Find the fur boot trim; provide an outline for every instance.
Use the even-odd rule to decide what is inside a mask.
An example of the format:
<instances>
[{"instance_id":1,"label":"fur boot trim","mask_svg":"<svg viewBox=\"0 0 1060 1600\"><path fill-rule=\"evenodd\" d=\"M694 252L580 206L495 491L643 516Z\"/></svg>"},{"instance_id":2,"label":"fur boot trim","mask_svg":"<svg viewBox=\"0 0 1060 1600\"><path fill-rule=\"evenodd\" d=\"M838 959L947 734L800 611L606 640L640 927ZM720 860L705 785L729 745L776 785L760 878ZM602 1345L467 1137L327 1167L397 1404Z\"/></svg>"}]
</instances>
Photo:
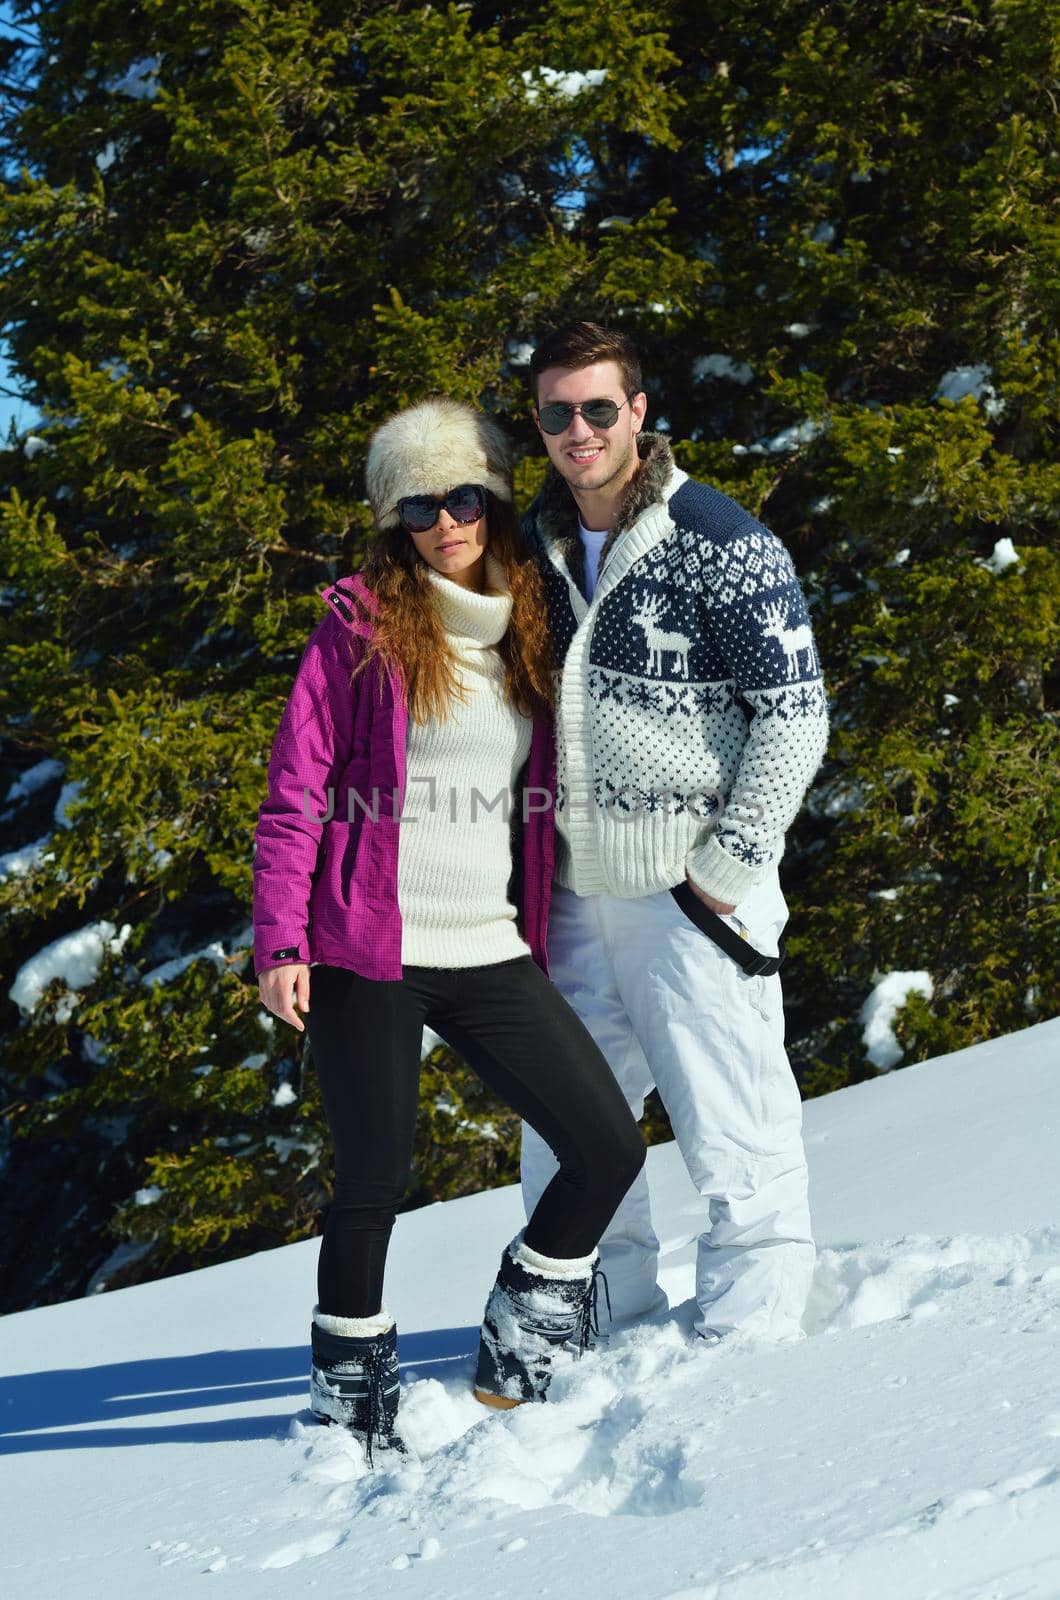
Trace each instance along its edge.
<instances>
[{"instance_id":1,"label":"fur boot trim","mask_svg":"<svg viewBox=\"0 0 1060 1600\"><path fill-rule=\"evenodd\" d=\"M418 494L439 494L462 483L479 483L498 498L509 503L513 498L511 452L507 438L496 424L467 404L438 396L422 402L389 418L371 437L366 464L366 489L377 525L381 530L398 524L397 503L403 497Z\"/></svg>"},{"instance_id":2,"label":"fur boot trim","mask_svg":"<svg viewBox=\"0 0 1060 1600\"><path fill-rule=\"evenodd\" d=\"M546 1277L562 1280L582 1279L587 1280L591 1275L597 1252L581 1258L553 1258L536 1251L524 1244L524 1236L521 1232L508 1247L514 1260Z\"/></svg>"},{"instance_id":3,"label":"fur boot trim","mask_svg":"<svg viewBox=\"0 0 1060 1600\"><path fill-rule=\"evenodd\" d=\"M373 1338L388 1332L394 1324L394 1319L384 1305L375 1316L360 1318L349 1318L322 1313L317 1305L313 1307L313 1322L323 1330L338 1337L364 1339Z\"/></svg>"}]
</instances>

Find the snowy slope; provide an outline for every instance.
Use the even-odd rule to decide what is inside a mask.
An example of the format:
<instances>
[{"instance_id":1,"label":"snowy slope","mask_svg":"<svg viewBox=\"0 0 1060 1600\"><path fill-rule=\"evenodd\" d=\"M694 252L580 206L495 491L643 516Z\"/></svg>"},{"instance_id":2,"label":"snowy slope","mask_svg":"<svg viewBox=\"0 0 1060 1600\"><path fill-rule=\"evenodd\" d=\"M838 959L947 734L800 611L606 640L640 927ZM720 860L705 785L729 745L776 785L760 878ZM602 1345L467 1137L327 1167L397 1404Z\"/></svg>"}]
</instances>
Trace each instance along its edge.
<instances>
[{"instance_id":1,"label":"snowy slope","mask_svg":"<svg viewBox=\"0 0 1060 1600\"><path fill-rule=\"evenodd\" d=\"M517 1190L504 1190L418 1211L398 1220L387 1294L402 1331L404 1430L419 1456L393 1473L366 1474L348 1436L315 1426L304 1407L315 1241L150 1285L10 1317L0 1323L0 1593L12 1600L183 1595L202 1583L237 1600L317 1591L358 1597L599 1596L622 1600L1057 1600L1060 1591L1060 1020L812 1102L805 1113L820 1257L805 1342L785 1347L693 1349L687 1344L696 1204L673 1145L649 1154L672 1314L572 1366L555 1384L555 1404L488 1414L468 1396L470 1350L501 1247L523 1220Z\"/></svg>"}]
</instances>

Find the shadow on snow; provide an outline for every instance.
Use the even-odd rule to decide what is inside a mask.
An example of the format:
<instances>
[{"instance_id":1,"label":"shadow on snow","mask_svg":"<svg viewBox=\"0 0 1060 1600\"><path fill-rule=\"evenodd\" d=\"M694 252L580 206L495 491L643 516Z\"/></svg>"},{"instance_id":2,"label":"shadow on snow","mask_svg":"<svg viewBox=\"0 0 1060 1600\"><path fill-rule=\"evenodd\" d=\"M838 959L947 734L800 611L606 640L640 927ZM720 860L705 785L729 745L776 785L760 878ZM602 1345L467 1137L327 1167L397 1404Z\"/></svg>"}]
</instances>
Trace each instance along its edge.
<instances>
[{"instance_id":1,"label":"shadow on snow","mask_svg":"<svg viewBox=\"0 0 1060 1600\"><path fill-rule=\"evenodd\" d=\"M0 1376L0 1455L64 1449L110 1448L123 1445L231 1442L284 1437L292 1416L305 1407L310 1360L308 1344L285 1347L206 1351L188 1355ZM470 1327L433 1330L401 1336L398 1349L402 1367L421 1377L442 1378L474 1351L479 1329ZM281 1409L264 1414L240 1414L182 1422L166 1420L171 1414L217 1407L237 1407L271 1400L282 1403ZM138 1425L116 1425L128 1419L149 1419ZM289 1397L299 1404L282 1406Z\"/></svg>"}]
</instances>

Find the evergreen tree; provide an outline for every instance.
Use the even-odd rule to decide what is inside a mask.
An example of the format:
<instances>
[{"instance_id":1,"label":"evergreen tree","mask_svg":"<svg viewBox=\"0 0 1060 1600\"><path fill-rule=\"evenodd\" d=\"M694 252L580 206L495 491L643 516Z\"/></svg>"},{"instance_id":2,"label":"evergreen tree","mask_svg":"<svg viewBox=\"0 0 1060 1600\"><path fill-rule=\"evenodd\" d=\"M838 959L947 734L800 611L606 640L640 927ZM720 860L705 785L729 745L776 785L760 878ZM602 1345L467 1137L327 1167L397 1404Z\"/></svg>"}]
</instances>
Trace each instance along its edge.
<instances>
[{"instance_id":1,"label":"evergreen tree","mask_svg":"<svg viewBox=\"0 0 1060 1600\"><path fill-rule=\"evenodd\" d=\"M788 986L793 1054L809 1092L872 1074L858 1018L879 973L926 971L933 995L910 1000L896 1024L907 1061L1031 1022L1057 1009L1055 773L1057 258L1055 221L1057 4L635 2L433 6L332 0L15 0L23 24L0 56L0 322L42 424L2 453L3 751L21 784L0 820L5 848L3 963L23 984L6 1006L2 1088L9 1145L0 1191L10 1305L82 1290L119 1235L142 1248L115 1283L312 1233L328 1182L322 1115L298 1037L262 1013L248 959L251 845L269 745L323 586L358 563L369 524L360 478L367 436L392 408L439 390L485 402L515 434L524 502L544 467L525 405L526 350L546 324L585 314L627 327L644 350L653 425L670 429L681 465L732 493L785 538L810 590L836 716L831 756L786 858L795 958ZM512 1178L515 1129L450 1057L435 1056L425 1076L416 1180L421 1199Z\"/></svg>"}]
</instances>

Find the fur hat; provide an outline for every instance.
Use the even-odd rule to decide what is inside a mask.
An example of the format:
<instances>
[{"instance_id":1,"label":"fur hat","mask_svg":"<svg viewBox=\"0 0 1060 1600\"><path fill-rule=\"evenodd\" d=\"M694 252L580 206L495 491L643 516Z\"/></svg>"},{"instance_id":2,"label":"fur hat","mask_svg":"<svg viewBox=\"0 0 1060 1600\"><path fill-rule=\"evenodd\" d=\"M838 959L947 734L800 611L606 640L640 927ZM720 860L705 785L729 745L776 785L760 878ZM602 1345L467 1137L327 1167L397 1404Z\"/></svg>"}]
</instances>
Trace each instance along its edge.
<instances>
[{"instance_id":1,"label":"fur hat","mask_svg":"<svg viewBox=\"0 0 1060 1600\"><path fill-rule=\"evenodd\" d=\"M385 529L398 524L397 503L402 497L418 494L439 494L462 483L478 483L500 499L510 502L513 496L510 445L499 427L468 404L441 397L428 399L389 418L371 437L366 464L366 488L378 528Z\"/></svg>"}]
</instances>

